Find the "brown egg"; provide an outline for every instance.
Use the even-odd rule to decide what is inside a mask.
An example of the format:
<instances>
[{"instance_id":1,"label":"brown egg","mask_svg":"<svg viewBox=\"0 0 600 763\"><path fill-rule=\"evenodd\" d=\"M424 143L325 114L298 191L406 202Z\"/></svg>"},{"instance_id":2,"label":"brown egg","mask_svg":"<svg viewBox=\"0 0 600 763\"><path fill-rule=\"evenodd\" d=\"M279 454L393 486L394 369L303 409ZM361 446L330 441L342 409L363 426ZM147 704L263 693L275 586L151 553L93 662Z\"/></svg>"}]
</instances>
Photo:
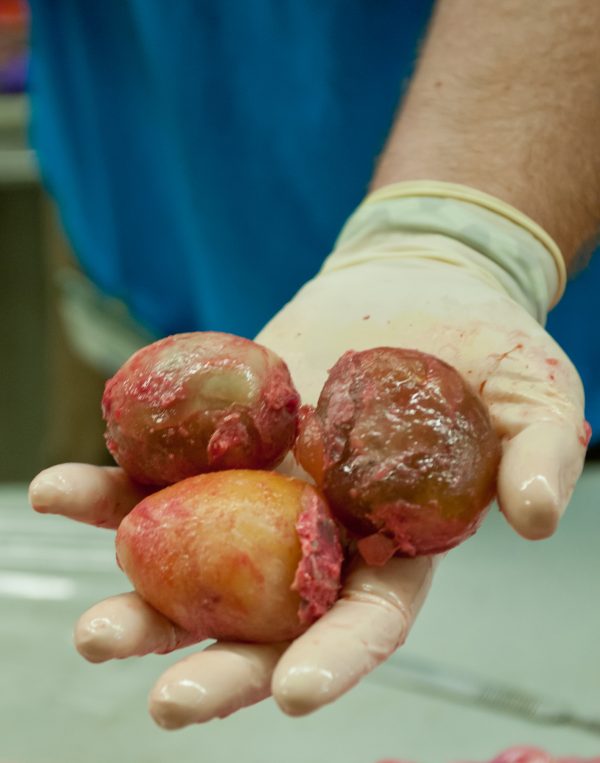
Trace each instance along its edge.
<instances>
[{"instance_id":1,"label":"brown egg","mask_svg":"<svg viewBox=\"0 0 600 763\"><path fill-rule=\"evenodd\" d=\"M270 350L247 339L215 332L199 332L171 336L143 348L133 355L107 383L102 402L103 414L107 423L106 443L115 460L138 482L159 486L173 483L199 473L234 468L270 468L277 465L292 446L296 434L299 398L284 362Z\"/></svg>"},{"instance_id":2,"label":"brown egg","mask_svg":"<svg viewBox=\"0 0 600 763\"><path fill-rule=\"evenodd\" d=\"M252 470L231 470L193 477L145 498L121 523L116 538L117 560L139 594L157 610L200 640L206 638L253 642L275 642L295 638L332 606L339 592L342 554L336 526L323 496L310 484L275 473Z\"/></svg>"},{"instance_id":3,"label":"brown egg","mask_svg":"<svg viewBox=\"0 0 600 763\"><path fill-rule=\"evenodd\" d=\"M435 357L413 350L384 347L344 354L331 370L315 409L306 405L301 411L300 432L295 448L296 457L325 494L337 519L358 539L358 549L369 564L382 564L394 554L410 556L438 553L457 545L475 532L494 496L500 453L499 442L482 403L455 369Z\"/></svg>"}]
</instances>

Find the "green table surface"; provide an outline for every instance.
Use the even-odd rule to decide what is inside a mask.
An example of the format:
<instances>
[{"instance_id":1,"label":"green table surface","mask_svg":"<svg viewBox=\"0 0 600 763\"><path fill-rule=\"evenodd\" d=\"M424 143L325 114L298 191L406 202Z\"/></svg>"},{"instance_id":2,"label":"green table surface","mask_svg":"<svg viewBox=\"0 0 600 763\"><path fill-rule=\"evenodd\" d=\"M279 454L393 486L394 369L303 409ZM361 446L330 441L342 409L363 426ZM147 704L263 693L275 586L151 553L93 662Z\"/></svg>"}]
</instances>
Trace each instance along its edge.
<instances>
[{"instance_id":1,"label":"green table surface","mask_svg":"<svg viewBox=\"0 0 600 763\"><path fill-rule=\"evenodd\" d=\"M449 555L440 566L430 596L404 648L341 700L304 719L289 719L269 700L224 720L169 733L155 727L146 712L146 695L161 671L182 655L154 656L101 665L89 665L76 654L71 643L72 626L79 613L99 599L130 587L115 565L112 533L36 514L28 506L24 486L0 487L0 763L167 763L230 763L373 763L388 756L421 763L448 763L459 760L487 760L510 744L538 744L558 754L592 755L600 753L600 738L567 727L548 726L408 690L401 674L403 660L423 659L539 693L588 714L600 716L600 510L600 468L587 468L557 535L549 541L531 544L514 535L494 508L476 536Z\"/></svg>"}]
</instances>

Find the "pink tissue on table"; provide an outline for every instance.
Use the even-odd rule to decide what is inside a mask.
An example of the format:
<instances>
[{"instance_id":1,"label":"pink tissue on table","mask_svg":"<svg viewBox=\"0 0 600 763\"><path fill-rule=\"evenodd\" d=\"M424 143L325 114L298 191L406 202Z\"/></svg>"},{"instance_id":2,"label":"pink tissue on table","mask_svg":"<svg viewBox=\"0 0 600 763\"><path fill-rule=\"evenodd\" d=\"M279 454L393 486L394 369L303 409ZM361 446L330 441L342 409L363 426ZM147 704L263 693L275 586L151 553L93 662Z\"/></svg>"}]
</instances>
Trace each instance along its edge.
<instances>
[{"instance_id":1,"label":"pink tissue on table","mask_svg":"<svg viewBox=\"0 0 600 763\"><path fill-rule=\"evenodd\" d=\"M600 757L589 758L571 757L566 757L556 758L538 748L530 747L520 746L508 749L496 756L490 763L600 763ZM380 763L408 763L408 761L404 761L397 759L384 759L377 762Z\"/></svg>"}]
</instances>

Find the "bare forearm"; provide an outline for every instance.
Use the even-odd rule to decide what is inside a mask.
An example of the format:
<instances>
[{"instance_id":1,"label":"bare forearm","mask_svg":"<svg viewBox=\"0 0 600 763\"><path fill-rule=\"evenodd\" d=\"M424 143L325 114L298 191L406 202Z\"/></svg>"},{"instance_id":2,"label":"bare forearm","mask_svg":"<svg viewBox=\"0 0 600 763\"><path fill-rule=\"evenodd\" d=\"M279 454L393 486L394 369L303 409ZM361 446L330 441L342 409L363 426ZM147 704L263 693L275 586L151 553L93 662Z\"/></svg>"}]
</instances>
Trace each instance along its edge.
<instances>
[{"instance_id":1,"label":"bare forearm","mask_svg":"<svg viewBox=\"0 0 600 763\"><path fill-rule=\"evenodd\" d=\"M372 188L404 180L427 178L466 184L495 195L525 212L549 232L560 246L568 264L594 238L600 226L600 47L596 33L600 26L600 1L588 0L440 0L415 75L374 177Z\"/></svg>"}]
</instances>

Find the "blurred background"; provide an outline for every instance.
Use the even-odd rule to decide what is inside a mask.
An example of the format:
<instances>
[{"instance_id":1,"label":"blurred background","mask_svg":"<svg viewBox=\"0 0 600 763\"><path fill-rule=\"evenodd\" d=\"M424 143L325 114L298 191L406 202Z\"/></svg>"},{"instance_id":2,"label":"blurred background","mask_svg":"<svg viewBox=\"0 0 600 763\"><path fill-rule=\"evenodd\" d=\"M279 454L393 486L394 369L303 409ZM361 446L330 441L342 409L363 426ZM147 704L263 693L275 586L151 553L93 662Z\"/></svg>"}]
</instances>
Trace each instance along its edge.
<instances>
[{"instance_id":1,"label":"blurred background","mask_svg":"<svg viewBox=\"0 0 600 763\"><path fill-rule=\"evenodd\" d=\"M25 3L18 0L0 0L0 252L0 318L3 365L0 384L0 482L29 481L41 468L57 462L75 460L103 463L109 459L103 444L100 402L104 381L109 372L95 356L83 357L77 347L78 338L67 334L66 326L77 324L77 300L96 297L87 293L88 284L78 270L51 199L43 189L33 153L28 147L28 99L25 91L28 53L28 15ZM92 335L87 337L96 348L101 340Z\"/></svg>"},{"instance_id":2,"label":"blurred background","mask_svg":"<svg viewBox=\"0 0 600 763\"><path fill-rule=\"evenodd\" d=\"M600 515L595 506L600 488L600 470L590 464L559 534L548 543L531 545L516 537L495 510L479 534L446 560L407 646L345 698L308 719L290 720L269 701L222 722L168 736L153 726L146 713L145 696L160 672L180 656L154 657L103 666L89 666L73 652L70 628L80 612L99 599L130 587L114 564L113 535L57 518L35 516L27 504L26 483L44 466L63 461L108 462L99 405L105 379L133 350L153 339L131 322L122 304L99 295L77 268L54 207L42 186L35 159L28 147L27 56L27 8L20 0L0 0L0 333L2 352L0 407L0 647L3 690L0 694L0 763L101 763L109 757L124 763L149 763L170 760L226 763L241 756L247 763L304 762L372 763L385 757L402 757L423 763L449 763L452 759L487 760L510 744L535 743L562 754L593 755L600 750L600 613L597 606L600 589L597 543ZM568 710L592 723L589 728L569 724Z\"/></svg>"},{"instance_id":3,"label":"blurred background","mask_svg":"<svg viewBox=\"0 0 600 763\"><path fill-rule=\"evenodd\" d=\"M28 147L29 108L26 91L28 52L28 14L25 0L0 0L0 253L0 318L3 365L0 383L0 482L28 481L41 469L52 464L73 460L95 463L111 463L104 446L100 404L104 382L135 349L155 339L131 319L125 305L100 293L78 268L50 197L43 188L33 152ZM589 452L591 461L600 455L600 445Z\"/></svg>"}]
</instances>

